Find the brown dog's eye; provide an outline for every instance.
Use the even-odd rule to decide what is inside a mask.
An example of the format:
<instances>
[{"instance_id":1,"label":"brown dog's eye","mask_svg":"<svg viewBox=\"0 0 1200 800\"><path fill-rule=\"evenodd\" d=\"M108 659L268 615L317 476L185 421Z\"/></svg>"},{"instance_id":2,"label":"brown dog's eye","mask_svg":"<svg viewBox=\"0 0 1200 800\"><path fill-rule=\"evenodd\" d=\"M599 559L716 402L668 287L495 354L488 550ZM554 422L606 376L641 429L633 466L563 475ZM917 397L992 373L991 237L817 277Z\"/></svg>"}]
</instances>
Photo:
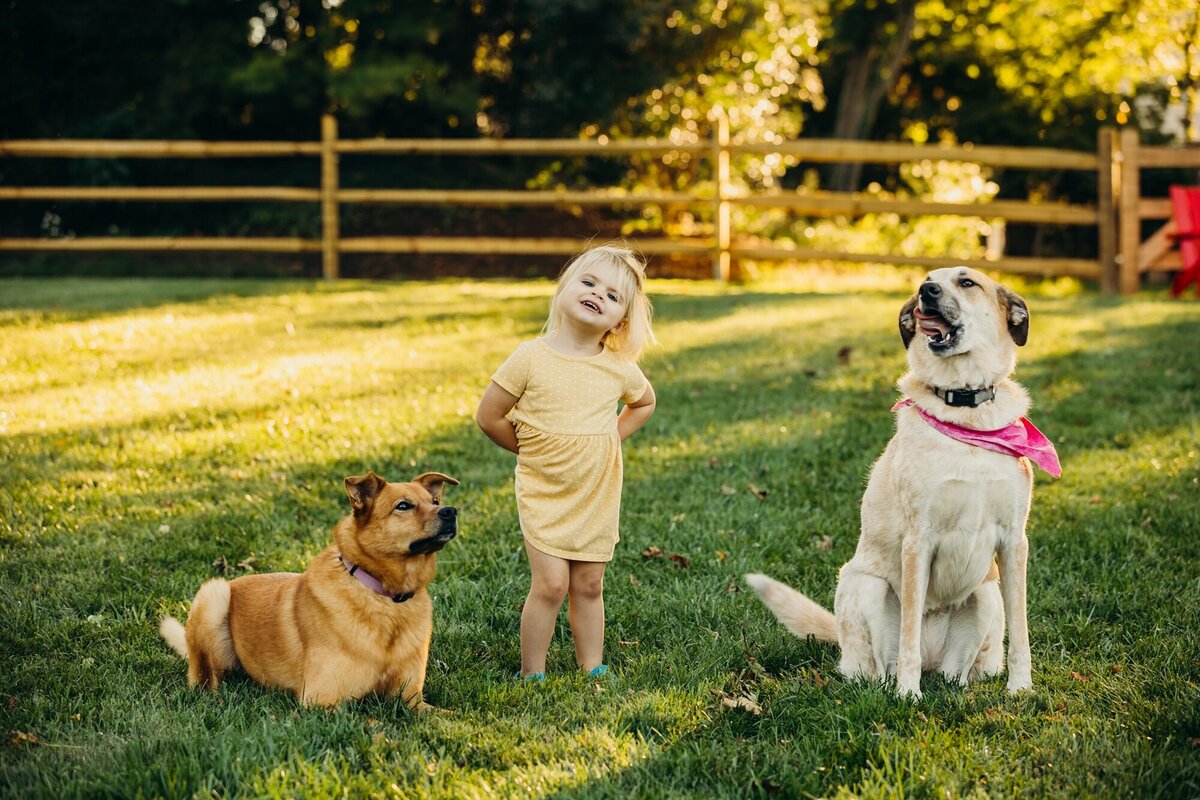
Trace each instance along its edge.
<instances>
[{"instance_id":1,"label":"brown dog's eye","mask_svg":"<svg viewBox=\"0 0 1200 800\"><path fill-rule=\"evenodd\" d=\"M436 497L432 499L432 504L436 506L440 505L440 500Z\"/></svg>"},{"instance_id":2,"label":"brown dog's eye","mask_svg":"<svg viewBox=\"0 0 1200 800\"><path fill-rule=\"evenodd\" d=\"M415 506L411 503L407 501L400 501L395 507L395 511L407 511L413 509Z\"/></svg>"}]
</instances>

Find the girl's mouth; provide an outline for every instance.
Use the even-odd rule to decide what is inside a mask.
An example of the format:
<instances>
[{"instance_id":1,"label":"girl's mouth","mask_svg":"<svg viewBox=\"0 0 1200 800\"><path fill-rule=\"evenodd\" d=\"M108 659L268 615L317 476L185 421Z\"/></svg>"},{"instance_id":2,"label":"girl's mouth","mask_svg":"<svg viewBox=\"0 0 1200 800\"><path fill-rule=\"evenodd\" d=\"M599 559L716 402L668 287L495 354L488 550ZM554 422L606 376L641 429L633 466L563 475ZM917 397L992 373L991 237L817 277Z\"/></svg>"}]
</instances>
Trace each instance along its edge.
<instances>
[{"instance_id":1,"label":"girl's mouth","mask_svg":"<svg viewBox=\"0 0 1200 800\"><path fill-rule=\"evenodd\" d=\"M584 300L581 304L590 310L597 314L601 313L600 307L594 302L590 300Z\"/></svg>"}]
</instances>

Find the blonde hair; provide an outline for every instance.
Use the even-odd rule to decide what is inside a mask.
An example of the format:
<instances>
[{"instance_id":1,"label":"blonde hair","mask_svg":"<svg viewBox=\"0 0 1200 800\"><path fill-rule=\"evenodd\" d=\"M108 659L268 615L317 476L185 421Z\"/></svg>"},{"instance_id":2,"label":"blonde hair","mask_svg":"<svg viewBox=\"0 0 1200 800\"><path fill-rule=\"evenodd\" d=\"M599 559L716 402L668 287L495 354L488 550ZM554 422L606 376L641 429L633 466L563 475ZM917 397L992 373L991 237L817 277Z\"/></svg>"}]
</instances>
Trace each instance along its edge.
<instances>
[{"instance_id":1,"label":"blonde hair","mask_svg":"<svg viewBox=\"0 0 1200 800\"><path fill-rule=\"evenodd\" d=\"M565 312L563 301L566 287L598 264L610 264L618 268L619 278L618 292L626 302L626 311L623 320L600 339L604 347L625 360L636 362L645 348L655 342L651 321L652 315L652 304L645 291L645 263L640 254L619 242L592 248L575 257L560 273L556 292L550 303L549 315L543 332L550 333L560 328Z\"/></svg>"}]
</instances>

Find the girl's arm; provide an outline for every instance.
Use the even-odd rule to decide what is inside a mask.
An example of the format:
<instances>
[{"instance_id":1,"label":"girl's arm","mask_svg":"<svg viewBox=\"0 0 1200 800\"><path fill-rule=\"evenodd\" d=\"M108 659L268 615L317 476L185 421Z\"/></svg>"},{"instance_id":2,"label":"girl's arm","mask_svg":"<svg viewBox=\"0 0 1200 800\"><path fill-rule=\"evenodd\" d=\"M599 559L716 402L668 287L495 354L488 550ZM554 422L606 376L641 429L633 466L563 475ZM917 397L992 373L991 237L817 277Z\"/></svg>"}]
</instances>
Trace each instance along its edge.
<instances>
[{"instance_id":1,"label":"girl's arm","mask_svg":"<svg viewBox=\"0 0 1200 800\"><path fill-rule=\"evenodd\" d=\"M479 404L476 415L476 422L486 435L497 445L513 453L518 453L519 446L514 427L506 416L519 399L492 381L488 387Z\"/></svg>"},{"instance_id":2,"label":"girl's arm","mask_svg":"<svg viewBox=\"0 0 1200 800\"><path fill-rule=\"evenodd\" d=\"M653 413L656 406L656 398L652 387L648 382L646 390L640 399L633 403L627 405L619 416L617 422L617 428L622 442L631 436L646 423Z\"/></svg>"}]
</instances>

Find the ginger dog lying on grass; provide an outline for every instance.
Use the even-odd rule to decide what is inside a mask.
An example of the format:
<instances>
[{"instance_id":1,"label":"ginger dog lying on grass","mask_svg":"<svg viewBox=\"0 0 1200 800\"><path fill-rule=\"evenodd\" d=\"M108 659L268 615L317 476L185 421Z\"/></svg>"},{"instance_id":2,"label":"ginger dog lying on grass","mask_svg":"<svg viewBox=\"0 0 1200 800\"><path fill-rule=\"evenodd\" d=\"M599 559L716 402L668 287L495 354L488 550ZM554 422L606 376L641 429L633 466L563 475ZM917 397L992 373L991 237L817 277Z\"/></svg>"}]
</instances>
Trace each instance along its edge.
<instances>
[{"instance_id":1,"label":"ginger dog lying on grass","mask_svg":"<svg viewBox=\"0 0 1200 800\"><path fill-rule=\"evenodd\" d=\"M374 691L390 696L400 693L409 708L424 712L423 688L432 629L432 602L425 588L435 575L436 553L457 534L457 509L439 504L443 486L459 481L437 472L423 473L408 483L389 483L372 472L344 480L353 513L336 524L333 543L319 554L304 573L276 573L244 576L231 581L216 578L203 584L192 603L186 628L173 617L163 618L159 632L171 647L188 660L188 685L217 689L225 672L239 667L258 683L293 690L304 705L332 706Z\"/></svg>"}]
</instances>

